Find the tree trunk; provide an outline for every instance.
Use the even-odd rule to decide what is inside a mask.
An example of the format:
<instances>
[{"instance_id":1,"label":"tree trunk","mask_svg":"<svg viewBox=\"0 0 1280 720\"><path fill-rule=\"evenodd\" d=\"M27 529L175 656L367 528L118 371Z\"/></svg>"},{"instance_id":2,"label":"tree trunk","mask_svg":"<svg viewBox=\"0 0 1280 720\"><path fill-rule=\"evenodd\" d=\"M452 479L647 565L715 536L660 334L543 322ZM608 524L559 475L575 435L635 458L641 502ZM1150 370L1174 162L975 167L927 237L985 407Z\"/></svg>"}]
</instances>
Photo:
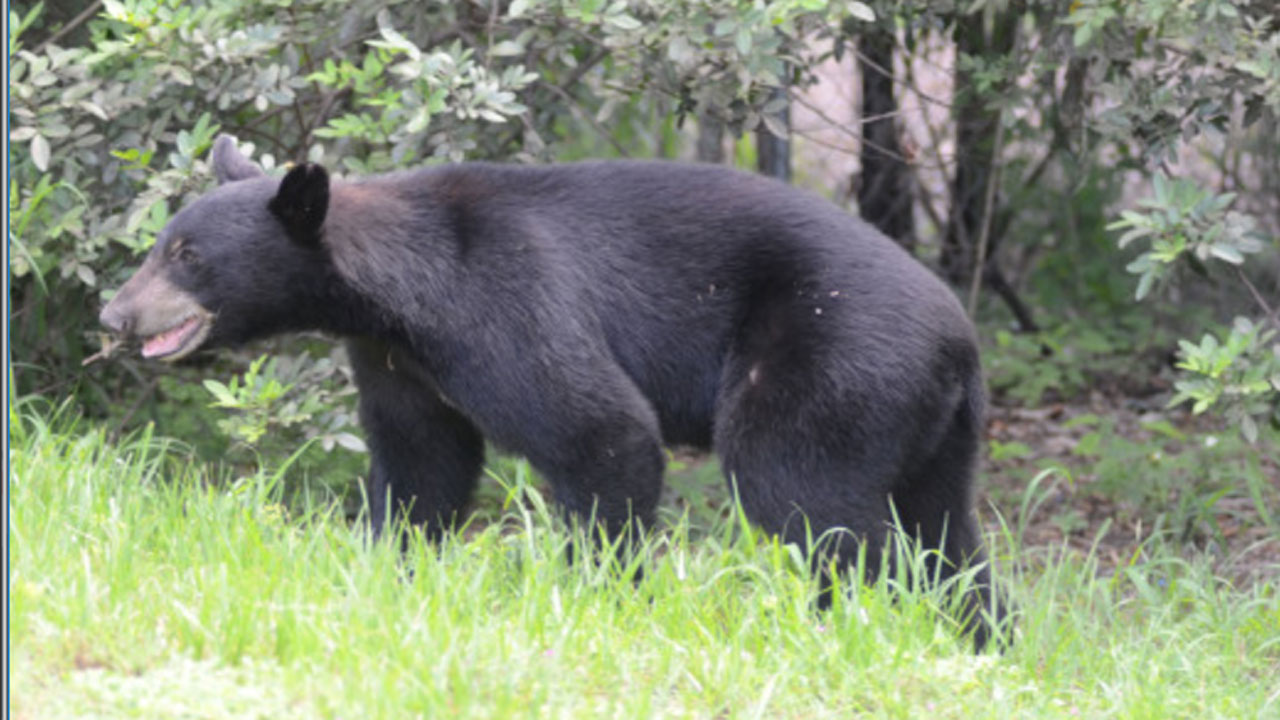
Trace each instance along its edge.
<instances>
[{"instance_id":1,"label":"tree trunk","mask_svg":"<svg viewBox=\"0 0 1280 720\"><path fill-rule=\"evenodd\" d=\"M897 105L893 90L892 72L894 41L891 31L875 29L861 36L858 41L862 94L861 112L863 141L860 153L860 173L855 182L860 216L909 250L913 250L916 242L913 210L914 206L913 184L909 170L904 161L896 121Z\"/></svg>"},{"instance_id":2,"label":"tree trunk","mask_svg":"<svg viewBox=\"0 0 1280 720\"><path fill-rule=\"evenodd\" d=\"M697 158L700 162L723 164L725 160L724 145L724 124L707 114L699 117L696 148Z\"/></svg>"},{"instance_id":3,"label":"tree trunk","mask_svg":"<svg viewBox=\"0 0 1280 720\"><path fill-rule=\"evenodd\" d=\"M946 278L957 287L966 286L972 276L977 244L984 221L984 198L992 169L991 162L999 113L987 107L988 98L976 92L977 82L963 62L956 62L953 116L956 132L956 160L951 193L952 202L942 248L941 265ZM993 62L1012 51L1017 19L1015 12L996 13L988 29L984 12L969 13L959 18L955 27L954 36L958 56L969 55ZM996 239L992 237L990 251Z\"/></svg>"},{"instance_id":4,"label":"tree trunk","mask_svg":"<svg viewBox=\"0 0 1280 720\"><path fill-rule=\"evenodd\" d=\"M792 177L789 138L774 135L763 123L756 131L757 153L757 169L764 174L790 183ZM790 132L789 103L774 116L779 125ZM786 100L787 92L785 86L774 90L770 98L771 102L779 98Z\"/></svg>"}]
</instances>

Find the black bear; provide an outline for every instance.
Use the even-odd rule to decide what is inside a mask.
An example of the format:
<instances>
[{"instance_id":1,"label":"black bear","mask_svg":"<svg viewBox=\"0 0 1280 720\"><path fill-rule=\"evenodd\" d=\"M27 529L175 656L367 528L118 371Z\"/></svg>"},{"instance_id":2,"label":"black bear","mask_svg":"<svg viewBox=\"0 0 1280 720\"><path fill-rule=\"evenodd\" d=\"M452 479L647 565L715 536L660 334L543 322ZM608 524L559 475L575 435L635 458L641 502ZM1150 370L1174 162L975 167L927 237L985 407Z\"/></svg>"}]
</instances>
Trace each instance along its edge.
<instances>
[{"instance_id":1,"label":"black bear","mask_svg":"<svg viewBox=\"0 0 1280 720\"><path fill-rule=\"evenodd\" d=\"M801 546L834 528L844 528L826 548L847 565L863 546L873 575L895 513L903 528L946 558L935 571L943 577L984 560L971 504L984 400L974 329L951 291L895 243L827 201L766 178L715 166L658 162L594 162L540 167L466 163L336 182L317 164L296 165L281 179L264 176L224 135L214 145L211 161L221 186L181 210L161 233L142 266L101 312L109 329L143 338L143 355L173 361L200 347L231 345L292 330L320 329L346 338L371 455L369 512L376 528L397 511L439 533L462 513L480 474L485 439L532 462L565 510L620 534L629 522L652 523L662 483L665 444L715 449L748 517L765 529ZM983 566L969 598L967 626L979 648L989 639L990 576Z\"/></svg>"}]
</instances>

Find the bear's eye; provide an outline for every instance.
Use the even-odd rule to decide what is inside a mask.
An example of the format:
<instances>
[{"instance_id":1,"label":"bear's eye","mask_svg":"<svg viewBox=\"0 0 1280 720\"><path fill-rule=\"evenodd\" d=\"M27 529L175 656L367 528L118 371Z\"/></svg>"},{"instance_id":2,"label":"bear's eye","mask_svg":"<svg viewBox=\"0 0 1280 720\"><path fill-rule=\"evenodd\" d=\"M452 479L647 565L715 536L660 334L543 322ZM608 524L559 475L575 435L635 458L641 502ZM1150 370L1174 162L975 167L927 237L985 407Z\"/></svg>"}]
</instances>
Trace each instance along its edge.
<instances>
[{"instance_id":1,"label":"bear's eye","mask_svg":"<svg viewBox=\"0 0 1280 720\"><path fill-rule=\"evenodd\" d=\"M169 257L185 265L194 265L198 263L199 257L197 253L187 245L184 238L176 238L170 245L168 249Z\"/></svg>"}]
</instances>

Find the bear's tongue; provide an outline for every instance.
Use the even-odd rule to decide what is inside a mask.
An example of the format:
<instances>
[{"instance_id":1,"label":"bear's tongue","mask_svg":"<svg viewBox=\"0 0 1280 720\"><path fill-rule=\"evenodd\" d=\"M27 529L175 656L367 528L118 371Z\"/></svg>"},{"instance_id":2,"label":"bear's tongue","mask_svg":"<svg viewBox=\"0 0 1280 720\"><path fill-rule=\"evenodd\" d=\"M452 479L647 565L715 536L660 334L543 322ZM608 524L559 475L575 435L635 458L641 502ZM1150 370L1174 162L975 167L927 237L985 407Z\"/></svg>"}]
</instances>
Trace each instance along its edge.
<instances>
[{"instance_id":1,"label":"bear's tongue","mask_svg":"<svg viewBox=\"0 0 1280 720\"><path fill-rule=\"evenodd\" d=\"M171 354L179 350L190 333L199 323L199 318L194 316L177 326L146 339L143 344L142 355L148 358Z\"/></svg>"}]
</instances>

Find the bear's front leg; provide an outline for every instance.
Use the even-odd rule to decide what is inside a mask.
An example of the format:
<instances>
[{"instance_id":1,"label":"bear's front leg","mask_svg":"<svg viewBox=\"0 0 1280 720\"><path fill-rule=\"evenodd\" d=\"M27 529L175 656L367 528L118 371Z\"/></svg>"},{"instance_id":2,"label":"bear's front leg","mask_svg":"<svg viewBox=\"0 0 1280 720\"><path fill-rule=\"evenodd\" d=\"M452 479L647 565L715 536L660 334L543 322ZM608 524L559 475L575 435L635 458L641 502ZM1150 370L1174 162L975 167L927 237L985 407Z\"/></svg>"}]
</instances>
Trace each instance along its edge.
<instances>
[{"instance_id":1,"label":"bear's front leg","mask_svg":"<svg viewBox=\"0 0 1280 720\"><path fill-rule=\"evenodd\" d=\"M369 520L375 534L381 534L389 521L401 517L410 523L423 526L429 537L438 538L458 521L475 488L484 457L484 438L466 418L443 402L423 371L410 356L386 343L368 339L354 339L346 342L360 396L359 411L371 457L368 485Z\"/></svg>"},{"instance_id":2,"label":"bear's front leg","mask_svg":"<svg viewBox=\"0 0 1280 720\"><path fill-rule=\"evenodd\" d=\"M513 330L500 333L502 338L517 337L524 342L475 349L465 355L476 359L440 382L445 395L473 421L487 439L501 449L525 457L549 484L555 500L571 520L603 529L611 540L632 534L637 523L648 526L654 522L665 463L657 415L639 389L606 352L574 336L559 338L551 331L524 334Z\"/></svg>"}]
</instances>

